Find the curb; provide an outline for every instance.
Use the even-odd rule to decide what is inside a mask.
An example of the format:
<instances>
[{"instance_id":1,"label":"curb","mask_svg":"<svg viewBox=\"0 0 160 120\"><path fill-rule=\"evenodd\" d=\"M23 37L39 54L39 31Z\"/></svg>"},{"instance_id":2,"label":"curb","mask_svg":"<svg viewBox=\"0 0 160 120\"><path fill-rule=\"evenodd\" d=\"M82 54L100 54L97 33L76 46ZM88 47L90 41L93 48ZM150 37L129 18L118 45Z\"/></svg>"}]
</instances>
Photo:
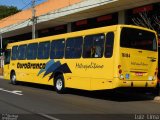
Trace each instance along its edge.
<instances>
[{"instance_id":1,"label":"curb","mask_svg":"<svg viewBox=\"0 0 160 120\"><path fill-rule=\"evenodd\" d=\"M1 79L5 78L3 77L5 76L0 76Z\"/></svg>"},{"instance_id":2,"label":"curb","mask_svg":"<svg viewBox=\"0 0 160 120\"><path fill-rule=\"evenodd\" d=\"M160 102L160 96L156 96L155 98L154 96L154 101Z\"/></svg>"}]
</instances>

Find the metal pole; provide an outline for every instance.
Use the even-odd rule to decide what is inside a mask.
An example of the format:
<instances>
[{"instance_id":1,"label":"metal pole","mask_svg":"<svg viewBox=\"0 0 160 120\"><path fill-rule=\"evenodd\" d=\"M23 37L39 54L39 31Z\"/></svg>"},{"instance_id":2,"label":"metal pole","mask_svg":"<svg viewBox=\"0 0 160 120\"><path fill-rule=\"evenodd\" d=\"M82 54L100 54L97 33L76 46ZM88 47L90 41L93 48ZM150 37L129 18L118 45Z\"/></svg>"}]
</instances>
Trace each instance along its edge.
<instances>
[{"instance_id":1,"label":"metal pole","mask_svg":"<svg viewBox=\"0 0 160 120\"><path fill-rule=\"evenodd\" d=\"M3 44L2 40L3 42L2 32L0 32L1 45L0 48L1 46L0 50L1 48L1 69L3 66L3 62L2 58L3 52L2 54L3 45L1 44Z\"/></svg>"},{"instance_id":2,"label":"metal pole","mask_svg":"<svg viewBox=\"0 0 160 120\"><path fill-rule=\"evenodd\" d=\"M157 91L156 95L160 96L160 83L158 78L157 89Z\"/></svg>"},{"instance_id":3,"label":"metal pole","mask_svg":"<svg viewBox=\"0 0 160 120\"><path fill-rule=\"evenodd\" d=\"M35 6L35 0L32 0L32 39L35 39L35 21L36 23L35 18L35 11L36 13Z\"/></svg>"}]
</instances>

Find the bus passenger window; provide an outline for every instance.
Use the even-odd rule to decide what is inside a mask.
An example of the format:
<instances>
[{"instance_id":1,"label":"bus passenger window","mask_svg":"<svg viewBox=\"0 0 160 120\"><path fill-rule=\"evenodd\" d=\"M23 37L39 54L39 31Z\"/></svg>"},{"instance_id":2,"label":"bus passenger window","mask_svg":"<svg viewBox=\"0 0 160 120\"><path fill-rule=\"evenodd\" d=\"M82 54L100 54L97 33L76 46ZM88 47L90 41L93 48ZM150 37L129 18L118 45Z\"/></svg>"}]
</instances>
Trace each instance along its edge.
<instances>
[{"instance_id":1,"label":"bus passenger window","mask_svg":"<svg viewBox=\"0 0 160 120\"><path fill-rule=\"evenodd\" d=\"M27 45L20 45L18 48L18 58L19 60L23 60L26 59L26 49Z\"/></svg>"},{"instance_id":2,"label":"bus passenger window","mask_svg":"<svg viewBox=\"0 0 160 120\"><path fill-rule=\"evenodd\" d=\"M38 59L48 59L49 57L50 46L50 42L41 42L40 44L39 42L38 53Z\"/></svg>"},{"instance_id":3,"label":"bus passenger window","mask_svg":"<svg viewBox=\"0 0 160 120\"><path fill-rule=\"evenodd\" d=\"M37 58L37 53L38 43L31 43L33 44L29 44L27 48L27 58L28 60L32 60Z\"/></svg>"},{"instance_id":4,"label":"bus passenger window","mask_svg":"<svg viewBox=\"0 0 160 120\"><path fill-rule=\"evenodd\" d=\"M65 58L80 58L81 57L82 49L83 38L81 37L78 37L74 38L68 38L66 42L65 54Z\"/></svg>"},{"instance_id":5,"label":"bus passenger window","mask_svg":"<svg viewBox=\"0 0 160 120\"><path fill-rule=\"evenodd\" d=\"M113 32L109 32L108 34L107 32L106 38L105 51L105 57L108 58L112 57L113 52L114 38L114 33Z\"/></svg>"},{"instance_id":6,"label":"bus passenger window","mask_svg":"<svg viewBox=\"0 0 160 120\"><path fill-rule=\"evenodd\" d=\"M60 39L62 40L55 40L51 42L51 46L50 57L52 59L60 59L64 57L64 51L65 43L64 39Z\"/></svg>"},{"instance_id":7,"label":"bus passenger window","mask_svg":"<svg viewBox=\"0 0 160 120\"><path fill-rule=\"evenodd\" d=\"M84 40L83 55L84 58L99 58L103 57L104 44L104 40L105 38L104 34L99 34L95 35L92 35L86 36Z\"/></svg>"},{"instance_id":8,"label":"bus passenger window","mask_svg":"<svg viewBox=\"0 0 160 120\"><path fill-rule=\"evenodd\" d=\"M17 51L18 46L14 46L12 49L12 55L11 59L14 60L16 60L18 55L17 52L18 54L18 49Z\"/></svg>"}]
</instances>

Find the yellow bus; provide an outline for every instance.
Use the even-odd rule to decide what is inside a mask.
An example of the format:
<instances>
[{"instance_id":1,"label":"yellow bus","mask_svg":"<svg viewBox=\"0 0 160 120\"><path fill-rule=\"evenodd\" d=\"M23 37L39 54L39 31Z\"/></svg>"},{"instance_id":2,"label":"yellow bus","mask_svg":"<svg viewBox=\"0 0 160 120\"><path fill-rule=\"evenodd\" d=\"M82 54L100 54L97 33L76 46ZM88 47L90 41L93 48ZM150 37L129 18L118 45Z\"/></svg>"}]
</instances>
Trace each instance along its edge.
<instances>
[{"instance_id":1,"label":"yellow bus","mask_svg":"<svg viewBox=\"0 0 160 120\"><path fill-rule=\"evenodd\" d=\"M63 93L67 88L71 88L94 91L95 90L102 90L118 88L125 87L139 87L152 88L156 87L157 81L157 72L158 56L157 37L156 32L148 29L136 26L126 25L114 25L110 26L80 31L63 34L30 40L12 43L8 44L5 54L6 54L5 60L4 71L4 78L11 81L12 84L16 84L17 81L36 83L40 84L53 85L58 93Z\"/></svg>"}]
</instances>

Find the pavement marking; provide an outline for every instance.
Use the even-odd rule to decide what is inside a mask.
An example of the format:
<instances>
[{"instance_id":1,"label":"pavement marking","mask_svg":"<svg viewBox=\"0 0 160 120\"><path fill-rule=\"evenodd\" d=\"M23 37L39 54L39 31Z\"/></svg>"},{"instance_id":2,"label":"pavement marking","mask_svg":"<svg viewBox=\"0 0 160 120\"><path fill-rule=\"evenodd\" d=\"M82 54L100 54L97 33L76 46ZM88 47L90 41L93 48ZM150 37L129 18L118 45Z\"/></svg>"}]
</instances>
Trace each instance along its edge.
<instances>
[{"instance_id":1,"label":"pavement marking","mask_svg":"<svg viewBox=\"0 0 160 120\"><path fill-rule=\"evenodd\" d=\"M5 92L14 94L19 95L23 95L22 92L23 91L14 90L12 91L6 90L2 88L0 88L0 91L4 91Z\"/></svg>"},{"instance_id":2,"label":"pavement marking","mask_svg":"<svg viewBox=\"0 0 160 120\"><path fill-rule=\"evenodd\" d=\"M39 115L48 119L53 120L61 120L52 116L46 115L48 114L38 113Z\"/></svg>"}]
</instances>

